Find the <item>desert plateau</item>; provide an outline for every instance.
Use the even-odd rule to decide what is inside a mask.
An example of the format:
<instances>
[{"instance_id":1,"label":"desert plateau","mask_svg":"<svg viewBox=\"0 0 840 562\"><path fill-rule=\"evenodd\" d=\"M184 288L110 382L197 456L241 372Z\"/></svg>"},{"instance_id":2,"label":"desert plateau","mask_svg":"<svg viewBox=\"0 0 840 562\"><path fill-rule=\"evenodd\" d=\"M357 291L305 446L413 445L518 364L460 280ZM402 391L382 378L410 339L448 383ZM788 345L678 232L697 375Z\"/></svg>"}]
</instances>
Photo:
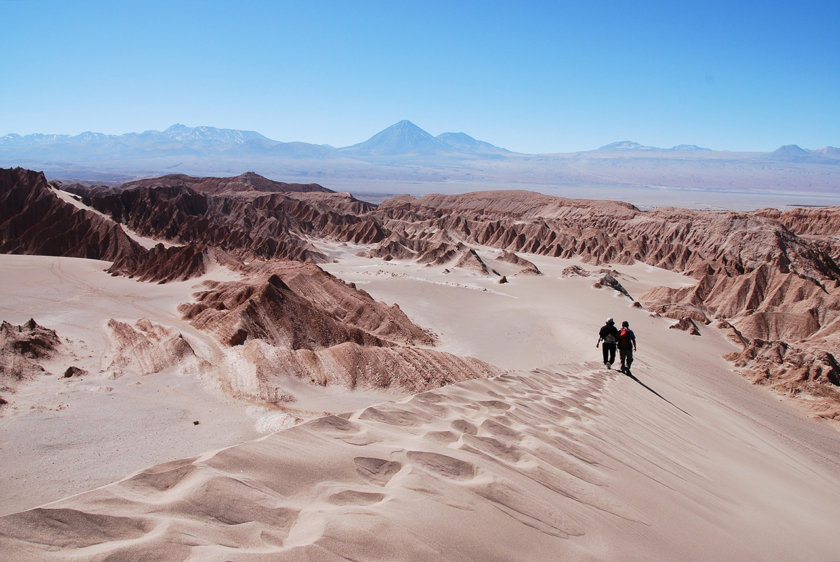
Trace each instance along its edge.
<instances>
[{"instance_id":1,"label":"desert plateau","mask_svg":"<svg viewBox=\"0 0 840 562\"><path fill-rule=\"evenodd\" d=\"M387 196L375 204L316 183L284 183L250 172L220 178L175 174L105 185L57 180L37 170L0 168L0 551L9 560L838 560L840 537L840 206L796 206L738 210L638 206L620 201L564 198L521 189ZM605 365L595 343L607 317L629 322L639 344L631 372Z\"/></svg>"}]
</instances>

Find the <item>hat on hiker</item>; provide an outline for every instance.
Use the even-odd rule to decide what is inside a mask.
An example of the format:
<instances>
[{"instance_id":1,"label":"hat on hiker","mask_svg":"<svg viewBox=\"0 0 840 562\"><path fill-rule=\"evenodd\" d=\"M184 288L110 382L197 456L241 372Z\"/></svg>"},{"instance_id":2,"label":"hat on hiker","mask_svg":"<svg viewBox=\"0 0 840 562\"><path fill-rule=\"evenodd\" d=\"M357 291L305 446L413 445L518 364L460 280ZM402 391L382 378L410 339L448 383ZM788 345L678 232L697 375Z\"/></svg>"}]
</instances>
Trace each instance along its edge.
<instances>
[{"instance_id":1,"label":"hat on hiker","mask_svg":"<svg viewBox=\"0 0 840 562\"><path fill-rule=\"evenodd\" d=\"M612 317L608 317L606 320L607 325L608 324L610 324L614 323L614 321Z\"/></svg>"}]
</instances>

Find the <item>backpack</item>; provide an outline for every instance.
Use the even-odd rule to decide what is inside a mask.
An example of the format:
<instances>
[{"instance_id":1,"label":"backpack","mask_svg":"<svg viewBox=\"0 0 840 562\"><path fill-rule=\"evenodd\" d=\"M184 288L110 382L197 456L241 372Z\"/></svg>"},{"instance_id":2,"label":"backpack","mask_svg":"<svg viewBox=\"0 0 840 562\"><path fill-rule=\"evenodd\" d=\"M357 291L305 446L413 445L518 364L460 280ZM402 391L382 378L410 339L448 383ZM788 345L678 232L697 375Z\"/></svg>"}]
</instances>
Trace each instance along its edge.
<instances>
[{"instance_id":1,"label":"backpack","mask_svg":"<svg viewBox=\"0 0 840 562\"><path fill-rule=\"evenodd\" d=\"M618 346L625 348L632 346L631 341L630 334L630 330L626 328L622 328L618 334Z\"/></svg>"}]
</instances>

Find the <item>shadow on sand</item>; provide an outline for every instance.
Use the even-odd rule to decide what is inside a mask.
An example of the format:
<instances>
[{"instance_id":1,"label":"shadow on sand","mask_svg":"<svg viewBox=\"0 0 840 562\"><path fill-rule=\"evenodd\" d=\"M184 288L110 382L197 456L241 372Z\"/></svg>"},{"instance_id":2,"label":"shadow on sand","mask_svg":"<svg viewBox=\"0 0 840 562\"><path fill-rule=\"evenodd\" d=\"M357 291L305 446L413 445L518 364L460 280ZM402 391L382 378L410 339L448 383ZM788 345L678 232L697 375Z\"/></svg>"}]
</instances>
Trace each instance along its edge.
<instances>
[{"instance_id":1,"label":"shadow on sand","mask_svg":"<svg viewBox=\"0 0 840 562\"><path fill-rule=\"evenodd\" d=\"M625 371L624 375L633 380L652 393L672 406L684 413L690 417L693 417L689 413L674 404L654 390L641 381L633 375L630 371Z\"/></svg>"}]
</instances>

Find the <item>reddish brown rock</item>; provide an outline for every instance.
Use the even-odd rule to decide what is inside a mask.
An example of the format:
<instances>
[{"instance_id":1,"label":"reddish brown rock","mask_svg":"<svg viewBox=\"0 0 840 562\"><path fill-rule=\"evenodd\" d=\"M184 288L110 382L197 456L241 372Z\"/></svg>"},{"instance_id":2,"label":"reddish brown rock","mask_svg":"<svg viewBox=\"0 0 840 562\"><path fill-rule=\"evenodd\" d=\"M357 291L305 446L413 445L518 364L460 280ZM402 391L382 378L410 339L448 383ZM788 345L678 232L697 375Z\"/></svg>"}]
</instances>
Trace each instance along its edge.
<instances>
[{"instance_id":1,"label":"reddish brown rock","mask_svg":"<svg viewBox=\"0 0 840 562\"><path fill-rule=\"evenodd\" d=\"M207 289L195 295L198 302L181 305L179 309L195 326L215 333L220 341L232 345L241 345L250 340L258 339L283 348L313 350L348 342L366 346L389 346L395 344L433 343L432 336L412 323L396 305L391 307L376 301L367 294L346 284L314 265L290 263L275 263L265 266L269 270L252 276L248 281L223 283L206 282Z\"/></svg>"},{"instance_id":2,"label":"reddish brown rock","mask_svg":"<svg viewBox=\"0 0 840 562\"><path fill-rule=\"evenodd\" d=\"M202 275L206 272L209 257L207 249L192 245L166 247L162 244L158 244L146 252L117 257L107 272L117 275L121 275L144 281L164 283L174 281L181 281Z\"/></svg>"},{"instance_id":3,"label":"reddish brown rock","mask_svg":"<svg viewBox=\"0 0 840 562\"><path fill-rule=\"evenodd\" d=\"M14 392L21 381L47 373L39 361L55 356L62 342L55 331L38 325L33 318L21 325L14 325L4 320L0 325L0 387L5 391Z\"/></svg>"},{"instance_id":4,"label":"reddish brown rock","mask_svg":"<svg viewBox=\"0 0 840 562\"><path fill-rule=\"evenodd\" d=\"M314 183L302 184L279 182L271 180L253 172L247 172L235 177L195 177L182 174L174 174L161 177L139 180L123 184L122 188L127 189L142 187L187 187L199 193L218 194L245 193L279 193L308 192L335 193L330 190Z\"/></svg>"},{"instance_id":5,"label":"reddish brown rock","mask_svg":"<svg viewBox=\"0 0 840 562\"><path fill-rule=\"evenodd\" d=\"M502 254L497 259L504 262L520 266L522 268L515 275L542 275L542 273L534 263L519 256L513 252L503 250Z\"/></svg>"},{"instance_id":6,"label":"reddish brown rock","mask_svg":"<svg viewBox=\"0 0 840 562\"><path fill-rule=\"evenodd\" d=\"M457 267L469 270L479 274L488 276L492 274L486 263L478 254L475 249L468 249L461 255L455 265Z\"/></svg>"},{"instance_id":7,"label":"reddish brown rock","mask_svg":"<svg viewBox=\"0 0 840 562\"><path fill-rule=\"evenodd\" d=\"M64 256L106 260L110 261L120 256L134 255L143 252L142 248L127 236L120 226L91 211L80 209L60 199L49 185L42 173L17 168L13 169L0 169L0 253Z\"/></svg>"},{"instance_id":8,"label":"reddish brown rock","mask_svg":"<svg viewBox=\"0 0 840 562\"><path fill-rule=\"evenodd\" d=\"M685 331L692 335L701 335L698 327L694 321L690 318L683 317L677 322L669 326L670 329L675 329Z\"/></svg>"}]
</instances>

